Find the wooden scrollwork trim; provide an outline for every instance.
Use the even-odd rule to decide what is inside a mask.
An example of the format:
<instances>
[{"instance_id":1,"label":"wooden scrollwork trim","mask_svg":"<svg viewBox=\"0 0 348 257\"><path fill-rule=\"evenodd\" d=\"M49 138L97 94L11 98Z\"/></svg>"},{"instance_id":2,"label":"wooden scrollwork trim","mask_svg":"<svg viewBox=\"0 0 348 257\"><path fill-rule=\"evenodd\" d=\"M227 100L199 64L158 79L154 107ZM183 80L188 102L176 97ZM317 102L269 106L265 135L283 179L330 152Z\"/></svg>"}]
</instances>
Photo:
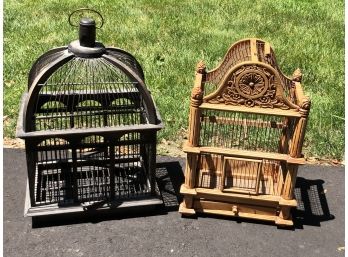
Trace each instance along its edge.
<instances>
[{"instance_id":1,"label":"wooden scrollwork trim","mask_svg":"<svg viewBox=\"0 0 348 257\"><path fill-rule=\"evenodd\" d=\"M250 107L256 106L266 108L295 109L299 109L299 106L292 103L286 98L283 90L278 72L274 68L267 64L251 62L244 62L230 69L226 74L216 91L203 98L203 102L218 104L218 103L230 105L244 105Z\"/></svg>"}]
</instances>

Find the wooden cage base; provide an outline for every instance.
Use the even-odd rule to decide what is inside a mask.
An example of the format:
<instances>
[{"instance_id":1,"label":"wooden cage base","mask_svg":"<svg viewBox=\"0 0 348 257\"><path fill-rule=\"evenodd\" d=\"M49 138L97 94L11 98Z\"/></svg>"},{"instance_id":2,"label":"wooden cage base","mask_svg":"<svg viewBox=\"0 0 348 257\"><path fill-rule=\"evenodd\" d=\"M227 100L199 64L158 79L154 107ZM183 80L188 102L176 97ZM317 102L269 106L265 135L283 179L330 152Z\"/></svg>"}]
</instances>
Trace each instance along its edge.
<instances>
[{"instance_id":1,"label":"wooden cage base","mask_svg":"<svg viewBox=\"0 0 348 257\"><path fill-rule=\"evenodd\" d=\"M89 210L98 211L116 212L121 209L137 207L146 207L163 205L163 201L159 197L153 196L149 196L139 199L134 199L126 200L122 202L118 201L103 203L92 205L87 206L87 207L82 204L70 206L63 207L56 204L52 204L40 206L31 206L31 203L29 195L29 186L27 185L25 201L24 216L27 217L45 216L54 215L74 213L76 214L81 213L88 213Z\"/></svg>"},{"instance_id":2,"label":"wooden cage base","mask_svg":"<svg viewBox=\"0 0 348 257\"><path fill-rule=\"evenodd\" d=\"M180 193L184 195L184 201L180 204L179 211L183 216L190 216L199 213L215 214L219 215L236 217L274 222L277 226L293 226L293 222L289 213L290 207L291 208L297 206L296 200L286 200L279 196L261 195L247 195L235 193L223 193L217 189L202 189L204 188L187 189L185 185L181 185ZM284 218L281 213L288 213Z\"/></svg>"}]
</instances>

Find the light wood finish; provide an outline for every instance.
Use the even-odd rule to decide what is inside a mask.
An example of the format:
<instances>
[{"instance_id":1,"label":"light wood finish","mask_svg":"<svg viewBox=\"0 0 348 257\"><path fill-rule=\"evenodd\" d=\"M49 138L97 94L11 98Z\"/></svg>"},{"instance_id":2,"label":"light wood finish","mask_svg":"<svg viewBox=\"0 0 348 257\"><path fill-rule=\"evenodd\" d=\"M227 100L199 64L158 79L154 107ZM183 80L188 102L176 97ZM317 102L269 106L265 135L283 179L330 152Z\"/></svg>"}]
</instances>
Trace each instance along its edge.
<instances>
[{"instance_id":1,"label":"light wood finish","mask_svg":"<svg viewBox=\"0 0 348 257\"><path fill-rule=\"evenodd\" d=\"M196 189L192 189L188 188L185 184L182 184L180 188L180 193L184 195L197 195Z\"/></svg>"},{"instance_id":2,"label":"light wood finish","mask_svg":"<svg viewBox=\"0 0 348 257\"><path fill-rule=\"evenodd\" d=\"M213 199L214 197L215 201L218 198L223 199L223 201L234 201L244 203L252 204L256 204L262 202L268 206L271 205L275 205L273 204L279 205L279 202L282 201L282 204L287 206L291 206L291 208L294 204L294 199L287 201L279 196L269 195L252 195L248 194L228 193L223 193L219 190L215 189L208 189L198 188L196 189L197 195L197 197L207 198L208 199ZM268 205L265 203L268 202Z\"/></svg>"},{"instance_id":3,"label":"light wood finish","mask_svg":"<svg viewBox=\"0 0 348 257\"><path fill-rule=\"evenodd\" d=\"M198 144L200 128L200 120L201 112L199 108L203 101L203 90L204 92L203 83L205 75L205 65L202 61L197 64L195 81L193 89L191 93L190 110L190 116L189 118L191 122L189 124L189 131L188 142L190 146L197 146Z\"/></svg>"},{"instance_id":4,"label":"light wood finish","mask_svg":"<svg viewBox=\"0 0 348 257\"><path fill-rule=\"evenodd\" d=\"M279 152L286 152L289 146L289 140L287 131L287 127L290 121L290 119L289 118L285 118L284 125L282 131L281 140L280 138L279 147Z\"/></svg>"},{"instance_id":5,"label":"light wood finish","mask_svg":"<svg viewBox=\"0 0 348 257\"><path fill-rule=\"evenodd\" d=\"M290 208L286 206L282 206L280 209L279 216L280 219L285 220L289 219L290 217Z\"/></svg>"},{"instance_id":6,"label":"light wood finish","mask_svg":"<svg viewBox=\"0 0 348 257\"><path fill-rule=\"evenodd\" d=\"M242 213L258 214L265 215L273 215L277 214L275 208L259 206L256 205L252 206L246 204L232 203L228 203L212 201L202 200L198 200L194 202L194 209L197 210L206 210L204 209L212 210L216 209L217 210L229 211L231 212L236 216L240 215Z\"/></svg>"},{"instance_id":7,"label":"light wood finish","mask_svg":"<svg viewBox=\"0 0 348 257\"><path fill-rule=\"evenodd\" d=\"M198 159L198 154L192 154L187 156L187 160L186 160L188 165L186 165L185 172L185 185L189 188L194 188L195 182L196 174Z\"/></svg>"},{"instance_id":8,"label":"light wood finish","mask_svg":"<svg viewBox=\"0 0 348 257\"><path fill-rule=\"evenodd\" d=\"M297 122L295 126L295 130L291 141L290 152L290 156L294 158L300 157L301 155L303 143L305 132L307 122L307 118L301 117Z\"/></svg>"},{"instance_id":9,"label":"light wood finish","mask_svg":"<svg viewBox=\"0 0 348 257\"><path fill-rule=\"evenodd\" d=\"M202 121L206 121L213 122L220 124L229 125L242 125L246 127L258 127L263 128L267 127L272 128L276 128L281 129L285 127L285 124L279 122L275 123L263 121L246 119L240 120L236 120L228 118L224 118L213 116L209 116L211 117L203 117Z\"/></svg>"},{"instance_id":10,"label":"light wood finish","mask_svg":"<svg viewBox=\"0 0 348 257\"><path fill-rule=\"evenodd\" d=\"M308 116L309 111L310 107L311 102L310 101L309 97L305 96L302 86L300 82L294 82L295 86L295 94L297 101L298 106L299 106L303 109L308 111L305 115L306 116Z\"/></svg>"},{"instance_id":11,"label":"light wood finish","mask_svg":"<svg viewBox=\"0 0 348 257\"><path fill-rule=\"evenodd\" d=\"M205 66L203 62L198 62L196 69L196 74L195 83L191 94L190 111L190 119L191 121L189 125L189 129L188 144L193 147L198 146L200 135L199 137L200 127L200 120L201 112L198 106L202 103L203 95L203 82L205 70ZM195 179L198 159L198 155L193 154L188 156L187 157L187 161L188 165L186 165L185 172L185 179L186 177L185 183L188 188L193 188L195 183Z\"/></svg>"},{"instance_id":12,"label":"light wood finish","mask_svg":"<svg viewBox=\"0 0 348 257\"><path fill-rule=\"evenodd\" d=\"M184 202L180 204L179 207L179 211L178 209L179 213L180 213L185 216L191 216L196 214L196 211L195 210L191 208L187 208L184 203Z\"/></svg>"},{"instance_id":13,"label":"light wood finish","mask_svg":"<svg viewBox=\"0 0 348 257\"><path fill-rule=\"evenodd\" d=\"M208 72L202 61L197 64L194 86L191 95L189 121L188 140L182 148L188 154L185 172L185 183L181 186L180 193L184 195L184 200L179 209L183 215L192 215L198 212L270 221L280 226L293 226L290 209L298 205L294 196L294 189L299 165L306 164L302 154L302 149L311 102L304 92L301 84L302 74L300 70L296 69L291 79L283 74L277 64L274 52L269 43L255 38L240 40L230 47L219 66Z\"/></svg>"},{"instance_id":14,"label":"light wood finish","mask_svg":"<svg viewBox=\"0 0 348 257\"><path fill-rule=\"evenodd\" d=\"M217 85L220 80L222 75L226 73L226 69L227 69L232 66L239 62L241 60L251 60L250 53L250 40L248 39L243 39L239 41L230 46L222 60L218 66L208 72L207 71L206 81L209 82L215 82ZM242 55L236 55L236 53L240 48L245 49L246 54Z\"/></svg>"},{"instance_id":15,"label":"light wood finish","mask_svg":"<svg viewBox=\"0 0 348 257\"><path fill-rule=\"evenodd\" d=\"M185 207L191 209L193 204L193 196L191 196L185 195L184 198L183 203Z\"/></svg>"},{"instance_id":16,"label":"light wood finish","mask_svg":"<svg viewBox=\"0 0 348 257\"><path fill-rule=\"evenodd\" d=\"M283 161L294 164L304 164L306 163L304 158L294 158L286 154L275 153L261 152L250 151L246 150L232 149L213 147L191 147L186 145L188 144L184 144L183 149L184 152L189 153L195 153L197 154L202 153L219 154L229 156L244 157L246 158L265 159Z\"/></svg>"},{"instance_id":17,"label":"light wood finish","mask_svg":"<svg viewBox=\"0 0 348 257\"><path fill-rule=\"evenodd\" d=\"M273 208L268 208L260 206L250 205L230 204L213 201L207 201L202 200L198 201L195 201L194 205L194 209L189 209L183 210L182 208L179 212L194 215L193 210L200 213L220 215L233 217L237 217L258 220L269 221L274 223L279 226L293 226L293 222L289 219L285 219L281 218L276 215L276 210Z\"/></svg>"},{"instance_id":18,"label":"light wood finish","mask_svg":"<svg viewBox=\"0 0 348 257\"><path fill-rule=\"evenodd\" d=\"M222 182L220 188L221 191L228 192L244 193L251 194L258 194L259 192L259 188L261 172L262 161L261 160L257 160L241 158L229 157L225 157L223 162L222 177ZM227 165L230 161L234 162L236 161L240 163L238 164L244 163L245 164L238 167L235 166L237 165L232 165L230 172L230 174L231 172L233 177L237 177L240 182L243 181L256 181L255 183L255 187L253 188L249 188L248 190L245 188L225 188L225 185ZM248 163L257 163L256 170L256 174L245 173L245 170L249 167L245 167L246 165ZM239 183L242 185L247 184L251 184L249 183ZM255 170L250 171L254 173L255 173Z\"/></svg>"},{"instance_id":19,"label":"light wood finish","mask_svg":"<svg viewBox=\"0 0 348 257\"><path fill-rule=\"evenodd\" d=\"M279 203L280 206L295 207L297 206L297 201L294 199L287 200L283 198L280 198Z\"/></svg>"},{"instance_id":20,"label":"light wood finish","mask_svg":"<svg viewBox=\"0 0 348 257\"><path fill-rule=\"evenodd\" d=\"M192 106L190 108L190 120L192 120L192 121L189 126L189 134L190 132L188 139L189 145L193 146L197 146L198 144L200 128L200 121L201 111L199 108Z\"/></svg>"},{"instance_id":21,"label":"light wood finish","mask_svg":"<svg viewBox=\"0 0 348 257\"><path fill-rule=\"evenodd\" d=\"M251 61L256 62L258 62L259 61L258 56L258 54L256 42L256 38L253 38L249 41L251 41Z\"/></svg>"},{"instance_id":22,"label":"light wood finish","mask_svg":"<svg viewBox=\"0 0 348 257\"><path fill-rule=\"evenodd\" d=\"M275 224L279 226L280 227L288 227L288 226L290 227L294 225L292 219L291 215L287 218L289 219L285 219L278 217L276 217L275 222Z\"/></svg>"},{"instance_id":23,"label":"light wood finish","mask_svg":"<svg viewBox=\"0 0 348 257\"><path fill-rule=\"evenodd\" d=\"M222 192L218 189L209 189L203 188L189 189L183 184L180 189L180 193L184 195L189 195L197 199L203 198L208 199L214 201L219 201L240 203L249 204L254 204L262 206L273 206L271 207L280 206L286 206L293 207L297 205L296 199L286 200L280 196L270 195L256 195L235 193L229 192L230 193Z\"/></svg>"},{"instance_id":24,"label":"light wood finish","mask_svg":"<svg viewBox=\"0 0 348 257\"><path fill-rule=\"evenodd\" d=\"M269 43L267 42L265 42L264 51L265 56L270 56L271 52L271 47Z\"/></svg>"},{"instance_id":25,"label":"light wood finish","mask_svg":"<svg viewBox=\"0 0 348 257\"><path fill-rule=\"evenodd\" d=\"M285 172L281 166L280 166L277 183L276 192L275 190L275 195L281 195L282 191L282 190L284 186L285 175L284 175L286 171Z\"/></svg>"},{"instance_id":26,"label":"light wood finish","mask_svg":"<svg viewBox=\"0 0 348 257\"><path fill-rule=\"evenodd\" d=\"M245 113L253 113L257 114L274 115L278 116L297 117L301 117L301 115L298 111L290 109L289 110L277 109L269 109L257 107L249 108L251 107L241 106L228 105L218 104L208 103L204 103L200 105L201 110L202 109L209 109L214 110L229 111Z\"/></svg>"},{"instance_id":27,"label":"light wood finish","mask_svg":"<svg viewBox=\"0 0 348 257\"><path fill-rule=\"evenodd\" d=\"M288 169L283 188L282 195L283 198L289 200L293 198L293 193L295 186L297 174L298 166L294 165L288 165Z\"/></svg>"},{"instance_id":28,"label":"light wood finish","mask_svg":"<svg viewBox=\"0 0 348 257\"><path fill-rule=\"evenodd\" d=\"M232 211L216 210L203 209L201 210L199 209L195 211L208 214L213 214L225 216L235 216L243 218L259 220L270 221L276 222L275 221L277 217L272 215L267 214L267 215L254 214L246 213L240 213L237 215L235 215Z\"/></svg>"}]
</instances>

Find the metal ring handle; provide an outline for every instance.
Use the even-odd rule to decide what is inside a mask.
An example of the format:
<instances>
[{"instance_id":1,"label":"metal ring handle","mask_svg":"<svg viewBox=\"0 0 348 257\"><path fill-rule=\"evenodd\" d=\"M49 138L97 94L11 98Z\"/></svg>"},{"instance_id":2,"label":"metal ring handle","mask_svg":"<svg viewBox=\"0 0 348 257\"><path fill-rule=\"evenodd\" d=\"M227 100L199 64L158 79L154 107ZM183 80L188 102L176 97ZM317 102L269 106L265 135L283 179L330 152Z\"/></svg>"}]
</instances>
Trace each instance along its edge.
<instances>
[{"instance_id":1,"label":"metal ring handle","mask_svg":"<svg viewBox=\"0 0 348 257\"><path fill-rule=\"evenodd\" d=\"M95 27L99 29L103 26L104 22L103 16L97 11L89 8L82 8L78 9L72 12L69 16L68 21L71 26L76 27L80 27L77 25L72 24L71 19L71 18L75 13L79 12L90 11L96 13L101 19L101 25L99 27Z\"/></svg>"}]
</instances>

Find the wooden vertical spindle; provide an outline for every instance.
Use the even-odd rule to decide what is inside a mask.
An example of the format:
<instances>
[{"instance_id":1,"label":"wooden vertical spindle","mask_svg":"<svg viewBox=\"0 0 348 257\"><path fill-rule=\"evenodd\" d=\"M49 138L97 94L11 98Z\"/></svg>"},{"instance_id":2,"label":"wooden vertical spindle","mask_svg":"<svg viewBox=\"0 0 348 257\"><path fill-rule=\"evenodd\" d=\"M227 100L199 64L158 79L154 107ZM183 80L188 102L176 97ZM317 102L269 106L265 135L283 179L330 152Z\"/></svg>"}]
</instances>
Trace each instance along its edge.
<instances>
[{"instance_id":1,"label":"wooden vertical spindle","mask_svg":"<svg viewBox=\"0 0 348 257\"><path fill-rule=\"evenodd\" d=\"M297 69L294 74L293 82L295 86L295 94L298 106L300 107L299 111L301 116L296 122L289 153L291 157L296 158L300 158L301 156L302 149L307 122L308 117L311 103L309 98L304 95L300 82L302 77L302 75L299 69ZM282 197L287 200L290 200L294 198L294 191L298 169L298 165L288 164L287 167L287 171L283 189L282 192ZM280 217L284 219L288 218L290 214L290 208L286 207L287 208L283 207L280 213Z\"/></svg>"},{"instance_id":2,"label":"wooden vertical spindle","mask_svg":"<svg viewBox=\"0 0 348 257\"><path fill-rule=\"evenodd\" d=\"M188 146L195 147L199 145L200 131L200 124L201 112L199 108L203 101L203 83L205 78L206 70L205 64L201 60L197 65L196 72L196 76L194 86L191 95L190 104L189 125ZM193 188L195 184L196 170L197 170L198 154L190 153L187 156L185 174L185 184L187 188Z\"/></svg>"},{"instance_id":3,"label":"wooden vertical spindle","mask_svg":"<svg viewBox=\"0 0 348 257\"><path fill-rule=\"evenodd\" d=\"M201 112L199 107L203 102L203 94L204 92L203 83L205 79L206 72L206 68L204 63L201 61L197 64L195 82L191 95L190 104L189 125L188 146L198 146L199 142L200 132L200 124Z\"/></svg>"}]
</instances>

